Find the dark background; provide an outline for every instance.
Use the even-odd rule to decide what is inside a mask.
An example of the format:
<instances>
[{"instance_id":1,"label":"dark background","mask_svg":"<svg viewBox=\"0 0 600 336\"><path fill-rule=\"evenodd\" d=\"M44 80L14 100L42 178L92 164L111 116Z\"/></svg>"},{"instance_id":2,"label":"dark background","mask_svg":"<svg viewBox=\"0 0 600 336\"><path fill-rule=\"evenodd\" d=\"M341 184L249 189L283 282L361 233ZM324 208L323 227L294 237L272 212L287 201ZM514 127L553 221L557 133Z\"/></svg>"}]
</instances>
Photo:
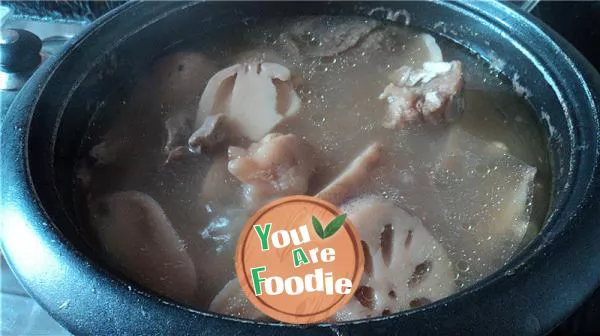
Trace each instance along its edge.
<instances>
[{"instance_id":1,"label":"dark background","mask_svg":"<svg viewBox=\"0 0 600 336\"><path fill-rule=\"evenodd\" d=\"M600 1L542 1L532 10L532 14L541 19L567 39L589 59L596 67L600 69L600 50L597 46L600 33ZM19 15L40 17L45 20L86 21L92 21L113 8L127 1L103 1L0 1L0 4L13 8L14 12Z\"/></svg>"},{"instance_id":2,"label":"dark background","mask_svg":"<svg viewBox=\"0 0 600 336\"><path fill-rule=\"evenodd\" d=\"M45 20L83 21L91 21L97 18L111 9L127 1L65 1L16 1L0 1L1 5L9 7L13 9L15 14L41 18Z\"/></svg>"},{"instance_id":3,"label":"dark background","mask_svg":"<svg viewBox=\"0 0 600 336\"><path fill-rule=\"evenodd\" d=\"M532 10L532 14L547 24L573 44L600 71L600 1L542 1ZM83 21L90 22L97 18L111 9L120 5L126 1L0 1L1 5L11 7L16 15L38 17L44 20L75 21ZM572 316L553 332L551 336L572 335L600 335L600 289Z\"/></svg>"},{"instance_id":4,"label":"dark background","mask_svg":"<svg viewBox=\"0 0 600 336\"><path fill-rule=\"evenodd\" d=\"M569 41L574 46L600 71L600 2L594 1L577 2L573 1L543 1L531 12ZM552 336L569 335L600 335L600 290L597 290L589 300L571 317L551 334ZM600 264L597 269L600 271Z\"/></svg>"}]
</instances>

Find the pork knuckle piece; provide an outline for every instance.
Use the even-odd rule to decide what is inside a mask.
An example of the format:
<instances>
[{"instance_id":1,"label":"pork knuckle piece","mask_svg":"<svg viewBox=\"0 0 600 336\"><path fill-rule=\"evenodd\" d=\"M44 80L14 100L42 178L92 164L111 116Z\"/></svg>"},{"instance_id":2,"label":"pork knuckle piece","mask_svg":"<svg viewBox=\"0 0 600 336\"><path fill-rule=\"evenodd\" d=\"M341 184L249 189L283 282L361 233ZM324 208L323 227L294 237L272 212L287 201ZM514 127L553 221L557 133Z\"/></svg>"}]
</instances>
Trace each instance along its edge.
<instances>
[{"instance_id":1,"label":"pork knuckle piece","mask_svg":"<svg viewBox=\"0 0 600 336\"><path fill-rule=\"evenodd\" d=\"M267 135L257 143L250 145L248 149L231 146L228 151L229 160L228 167L229 172L235 176L244 184L247 207L255 208L274 198L292 195L305 194L308 188L309 178L313 173L315 166L312 149L309 144L295 135L291 134L284 135L277 133L272 133Z\"/></svg>"},{"instance_id":2,"label":"pork knuckle piece","mask_svg":"<svg viewBox=\"0 0 600 336\"><path fill-rule=\"evenodd\" d=\"M201 128L208 116L221 114L227 116L227 124L236 133L257 142L285 118L295 114L300 109L300 99L296 93L290 81L291 73L287 68L279 64L264 62L250 62L252 63L237 64L220 71L210 79L201 97L196 119L196 128Z\"/></svg>"},{"instance_id":3,"label":"pork knuckle piece","mask_svg":"<svg viewBox=\"0 0 600 336\"><path fill-rule=\"evenodd\" d=\"M163 295L182 302L190 302L196 290L196 270L179 237L160 205L151 197L143 193L135 191L119 192L90 202L90 213L92 226L96 231L103 247L111 260L115 261L119 270L132 280Z\"/></svg>"},{"instance_id":4,"label":"pork knuckle piece","mask_svg":"<svg viewBox=\"0 0 600 336\"><path fill-rule=\"evenodd\" d=\"M416 68L404 66L393 72L390 77L391 83L385 88L379 99L388 101L388 110L383 123L385 128L399 128L406 124L428 122L436 125L446 120L451 121L457 111L451 111L452 99L459 99L463 81L462 66L458 60L450 62L425 62L422 68Z\"/></svg>"},{"instance_id":5,"label":"pork knuckle piece","mask_svg":"<svg viewBox=\"0 0 600 336\"><path fill-rule=\"evenodd\" d=\"M452 294L456 289L451 263L444 249L423 225L420 219L410 214L390 201L373 196L353 200L342 207L356 228L360 235L365 257L364 273L359 286L350 302L336 314L336 320L342 321L381 316L419 307Z\"/></svg>"}]
</instances>

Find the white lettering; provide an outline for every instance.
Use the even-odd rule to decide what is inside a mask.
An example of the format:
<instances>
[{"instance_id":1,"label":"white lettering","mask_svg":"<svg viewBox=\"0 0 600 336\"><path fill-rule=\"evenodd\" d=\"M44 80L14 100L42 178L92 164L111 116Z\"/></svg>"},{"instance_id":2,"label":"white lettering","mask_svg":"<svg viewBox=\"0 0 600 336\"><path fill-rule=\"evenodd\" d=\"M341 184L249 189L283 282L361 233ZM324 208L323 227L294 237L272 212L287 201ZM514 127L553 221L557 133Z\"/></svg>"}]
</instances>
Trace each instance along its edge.
<instances>
[{"instance_id":1,"label":"white lettering","mask_svg":"<svg viewBox=\"0 0 600 336\"><path fill-rule=\"evenodd\" d=\"M299 229L300 233L302 239L299 238L298 231L295 229L291 230L290 232L292 243L297 246L298 245L309 242L310 241L310 237L308 229L306 225L302 225Z\"/></svg>"},{"instance_id":2,"label":"white lettering","mask_svg":"<svg viewBox=\"0 0 600 336\"><path fill-rule=\"evenodd\" d=\"M285 282L285 290L287 294L292 295L297 295L301 294L304 290L304 284L302 278L301 278L297 276L293 276L291 277L286 279ZM295 290L292 288L295 287Z\"/></svg>"},{"instance_id":3,"label":"white lettering","mask_svg":"<svg viewBox=\"0 0 600 336\"><path fill-rule=\"evenodd\" d=\"M323 276L323 269L316 269L314 273L308 274L305 277L305 287L307 292L323 291L324 287ZM314 285L313 287L313 283L315 283Z\"/></svg>"},{"instance_id":4,"label":"white lettering","mask_svg":"<svg viewBox=\"0 0 600 336\"><path fill-rule=\"evenodd\" d=\"M281 294L284 290L284 282L282 278L277 276L272 276L274 277L270 277L266 278L265 283L265 292L269 295L277 295ZM272 287L275 286L275 288ZM272 283L274 282L275 284Z\"/></svg>"},{"instance_id":5,"label":"white lettering","mask_svg":"<svg viewBox=\"0 0 600 336\"><path fill-rule=\"evenodd\" d=\"M349 294L351 291L352 284L350 279L345 278L341 278L336 280L335 285L335 292L342 295Z\"/></svg>"},{"instance_id":6,"label":"white lettering","mask_svg":"<svg viewBox=\"0 0 600 336\"><path fill-rule=\"evenodd\" d=\"M283 248L290 244L290 237L288 232L284 230L279 230L275 232L274 232L272 236L272 243L274 247L279 248Z\"/></svg>"},{"instance_id":7,"label":"white lettering","mask_svg":"<svg viewBox=\"0 0 600 336\"><path fill-rule=\"evenodd\" d=\"M332 248L326 248L321 251L321 260L324 262L333 262L335 259L335 250Z\"/></svg>"}]
</instances>

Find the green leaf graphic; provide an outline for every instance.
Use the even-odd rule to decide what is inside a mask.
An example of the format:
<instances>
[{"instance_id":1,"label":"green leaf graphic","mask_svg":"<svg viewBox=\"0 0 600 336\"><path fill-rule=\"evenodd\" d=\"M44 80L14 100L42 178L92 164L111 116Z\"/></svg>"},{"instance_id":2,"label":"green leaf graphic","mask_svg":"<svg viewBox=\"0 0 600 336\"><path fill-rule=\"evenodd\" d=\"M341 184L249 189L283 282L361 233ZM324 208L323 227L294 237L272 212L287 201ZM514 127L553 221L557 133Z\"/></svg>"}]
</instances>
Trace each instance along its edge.
<instances>
[{"instance_id":1,"label":"green leaf graphic","mask_svg":"<svg viewBox=\"0 0 600 336\"><path fill-rule=\"evenodd\" d=\"M324 235L323 227L322 226L318 219L314 216L312 216L312 221L313 227L318 236L323 239L325 238Z\"/></svg>"},{"instance_id":2,"label":"green leaf graphic","mask_svg":"<svg viewBox=\"0 0 600 336\"><path fill-rule=\"evenodd\" d=\"M331 236L337 232L343 225L346 219L347 214L343 214L335 218L327 225L325 229L323 238L326 238Z\"/></svg>"}]
</instances>

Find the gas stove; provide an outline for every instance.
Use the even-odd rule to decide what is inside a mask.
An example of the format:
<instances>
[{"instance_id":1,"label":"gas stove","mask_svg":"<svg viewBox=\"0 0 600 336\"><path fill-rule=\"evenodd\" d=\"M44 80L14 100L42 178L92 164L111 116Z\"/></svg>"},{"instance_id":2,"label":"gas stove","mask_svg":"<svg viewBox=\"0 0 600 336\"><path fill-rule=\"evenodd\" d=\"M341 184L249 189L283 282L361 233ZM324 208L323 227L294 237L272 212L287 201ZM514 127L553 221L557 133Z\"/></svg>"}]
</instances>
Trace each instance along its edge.
<instances>
[{"instance_id":1,"label":"gas stove","mask_svg":"<svg viewBox=\"0 0 600 336\"><path fill-rule=\"evenodd\" d=\"M2 30L0 34L0 124L11 103L27 80L41 64L61 50L66 42L74 37L96 18L124 2L122 1L0 1L0 26ZM517 1L522 8L529 11L554 29L573 44L578 49L598 68L600 68L600 50L596 46L600 32L600 28L597 24L600 20L600 2L557 2ZM35 303L20 286L0 256L2 265L1 300L2 335L70 335L52 319L44 310ZM551 335L600 334L600 292L598 292L575 314L555 330Z\"/></svg>"},{"instance_id":2,"label":"gas stove","mask_svg":"<svg viewBox=\"0 0 600 336\"><path fill-rule=\"evenodd\" d=\"M0 20L2 28L0 35L0 88L1 116L5 113L19 90L39 65L60 50L65 43L83 29L89 21L81 21L63 22L48 20L41 20L23 16L14 15L12 9L5 7L1 7L0 14Z\"/></svg>"},{"instance_id":3,"label":"gas stove","mask_svg":"<svg viewBox=\"0 0 600 336\"><path fill-rule=\"evenodd\" d=\"M0 124L9 107L21 88L37 68L46 60L58 52L67 41L83 30L90 20L63 20L29 16L15 8L8 7L3 3L0 9L0 82ZM2 309L1 314L1 335L71 335L57 323L32 299L20 285L0 255L1 269L1 288L0 297Z\"/></svg>"}]
</instances>

